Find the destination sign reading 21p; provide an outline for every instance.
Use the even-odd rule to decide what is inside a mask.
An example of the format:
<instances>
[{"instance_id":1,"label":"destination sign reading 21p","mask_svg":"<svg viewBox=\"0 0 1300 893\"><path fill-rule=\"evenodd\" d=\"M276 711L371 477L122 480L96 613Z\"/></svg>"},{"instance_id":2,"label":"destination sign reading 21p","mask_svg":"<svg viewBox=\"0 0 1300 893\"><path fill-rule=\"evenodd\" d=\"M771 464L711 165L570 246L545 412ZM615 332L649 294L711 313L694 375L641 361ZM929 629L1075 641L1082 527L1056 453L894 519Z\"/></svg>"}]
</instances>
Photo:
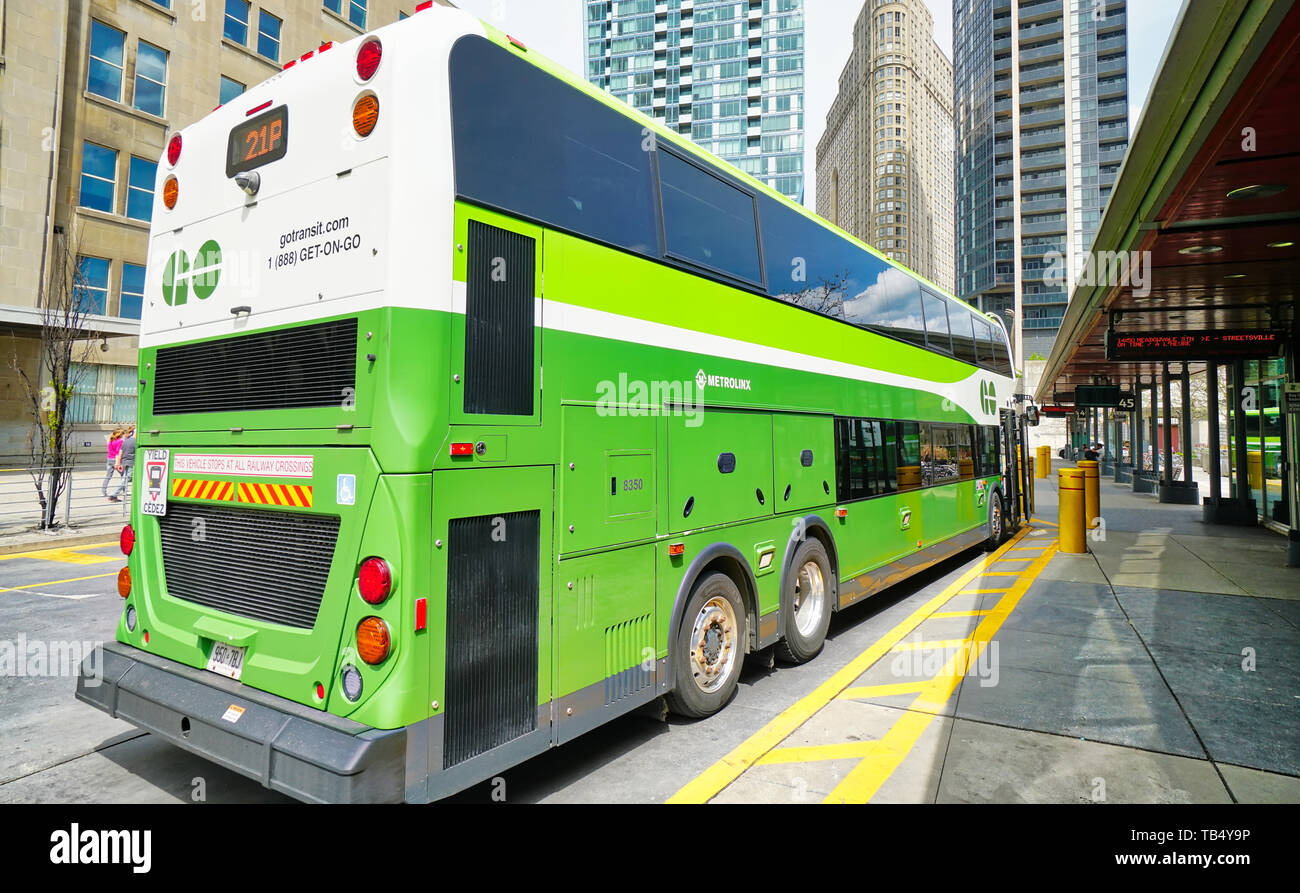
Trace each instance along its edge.
<instances>
[{"instance_id":1,"label":"destination sign reading 21p","mask_svg":"<svg viewBox=\"0 0 1300 893\"><path fill-rule=\"evenodd\" d=\"M1113 361L1126 361L1224 360L1273 356L1279 353L1282 346L1282 333L1273 331L1247 330L1196 330L1162 334L1107 332L1106 358Z\"/></svg>"}]
</instances>

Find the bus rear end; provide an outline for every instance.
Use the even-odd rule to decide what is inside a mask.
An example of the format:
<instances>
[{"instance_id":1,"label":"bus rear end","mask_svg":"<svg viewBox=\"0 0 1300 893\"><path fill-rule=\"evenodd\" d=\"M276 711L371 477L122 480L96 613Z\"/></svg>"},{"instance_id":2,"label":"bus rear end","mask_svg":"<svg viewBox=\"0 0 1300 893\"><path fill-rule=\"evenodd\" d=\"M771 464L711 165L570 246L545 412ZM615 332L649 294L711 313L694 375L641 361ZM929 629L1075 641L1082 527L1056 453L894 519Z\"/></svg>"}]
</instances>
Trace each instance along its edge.
<instances>
[{"instance_id":1,"label":"bus rear end","mask_svg":"<svg viewBox=\"0 0 1300 893\"><path fill-rule=\"evenodd\" d=\"M130 527L122 532L128 567L118 581L124 604L116 642L105 646L101 674L79 678L77 698L300 800L401 800L406 796L409 728L429 716L428 551L433 458L447 437L445 310L451 301L452 259L430 246L450 244L453 216L446 58L457 36L483 32L474 18L454 10L434 10L344 44L324 45L173 137L159 166L140 343L139 449Z\"/></svg>"}]
</instances>

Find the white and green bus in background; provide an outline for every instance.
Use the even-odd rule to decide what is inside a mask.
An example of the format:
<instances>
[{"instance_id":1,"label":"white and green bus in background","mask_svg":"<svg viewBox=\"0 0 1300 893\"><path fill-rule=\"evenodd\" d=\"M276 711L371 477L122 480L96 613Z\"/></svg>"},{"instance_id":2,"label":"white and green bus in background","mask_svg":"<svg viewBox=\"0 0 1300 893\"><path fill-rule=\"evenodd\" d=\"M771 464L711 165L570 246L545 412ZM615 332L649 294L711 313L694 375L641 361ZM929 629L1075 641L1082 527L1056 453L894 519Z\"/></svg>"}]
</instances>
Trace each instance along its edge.
<instances>
[{"instance_id":1,"label":"white and green bus in background","mask_svg":"<svg viewBox=\"0 0 1300 893\"><path fill-rule=\"evenodd\" d=\"M995 546L1022 518L1023 469L1015 462L1023 434L1005 328L786 199L459 10L436 7L355 40L322 48L175 135L160 165L140 348L140 480L123 540L122 617L97 687L80 680L78 698L300 800L431 800L455 792L660 696L686 716L705 717L726 706L749 655L772 648L786 662L817 656L833 613L972 546Z\"/></svg>"}]
</instances>

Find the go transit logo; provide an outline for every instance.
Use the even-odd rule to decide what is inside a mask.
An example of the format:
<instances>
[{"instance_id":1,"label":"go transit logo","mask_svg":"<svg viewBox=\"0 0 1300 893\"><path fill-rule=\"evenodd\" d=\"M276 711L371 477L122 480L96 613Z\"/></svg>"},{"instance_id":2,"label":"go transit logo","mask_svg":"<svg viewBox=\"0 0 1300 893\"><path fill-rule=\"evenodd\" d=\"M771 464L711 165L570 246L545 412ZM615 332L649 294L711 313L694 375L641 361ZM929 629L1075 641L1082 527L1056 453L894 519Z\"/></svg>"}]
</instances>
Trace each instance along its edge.
<instances>
[{"instance_id":1,"label":"go transit logo","mask_svg":"<svg viewBox=\"0 0 1300 893\"><path fill-rule=\"evenodd\" d=\"M209 239L200 247L192 265L184 249L179 249L171 255L163 271L162 290L164 301L170 306L177 307L186 304L191 288L196 299L205 300L215 291L220 277L222 256L221 249L217 241Z\"/></svg>"},{"instance_id":2,"label":"go transit logo","mask_svg":"<svg viewBox=\"0 0 1300 893\"><path fill-rule=\"evenodd\" d=\"M996 387L994 382L990 380L981 381L981 405L983 412L987 415L991 415L997 412L997 408Z\"/></svg>"}]
</instances>

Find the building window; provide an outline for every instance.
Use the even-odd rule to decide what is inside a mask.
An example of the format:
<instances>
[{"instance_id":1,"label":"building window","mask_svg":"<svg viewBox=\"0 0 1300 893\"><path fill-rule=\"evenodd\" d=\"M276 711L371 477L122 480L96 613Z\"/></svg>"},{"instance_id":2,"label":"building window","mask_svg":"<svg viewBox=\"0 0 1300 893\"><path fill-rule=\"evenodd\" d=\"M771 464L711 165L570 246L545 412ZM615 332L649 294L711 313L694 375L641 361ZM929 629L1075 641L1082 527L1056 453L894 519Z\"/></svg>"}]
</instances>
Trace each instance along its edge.
<instances>
[{"instance_id":1,"label":"building window","mask_svg":"<svg viewBox=\"0 0 1300 893\"><path fill-rule=\"evenodd\" d=\"M280 46L280 37L282 20L261 9L259 16L258 39L257 49L258 53L273 61L278 61Z\"/></svg>"},{"instance_id":2,"label":"building window","mask_svg":"<svg viewBox=\"0 0 1300 893\"><path fill-rule=\"evenodd\" d=\"M352 23L364 30L367 12L367 0L324 0L324 7L341 16L346 16ZM406 14L399 13L399 20L406 17Z\"/></svg>"},{"instance_id":3,"label":"building window","mask_svg":"<svg viewBox=\"0 0 1300 893\"><path fill-rule=\"evenodd\" d=\"M247 45L250 5L249 0L226 0L225 9L224 36L242 45Z\"/></svg>"},{"instance_id":4,"label":"building window","mask_svg":"<svg viewBox=\"0 0 1300 893\"><path fill-rule=\"evenodd\" d=\"M69 404L68 415L74 424L132 423L136 419L138 396L138 375L136 367L72 363L68 379L75 391Z\"/></svg>"},{"instance_id":5,"label":"building window","mask_svg":"<svg viewBox=\"0 0 1300 893\"><path fill-rule=\"evenodd\" d=\"M83 207L110 213L114 213L117 151L88 142L83 142L83 149L80 194L78 204Z\"/></svg>"},{"instance_id":6,"label":"building window","mask_svg":"<svg viewBox=\"0 0 1300 893\"><path fill-rule=\"evenodd\" d=\"M125 33L92 19L91 30L90 53L88 80L88 92L116 101L121 101Z\"/></svg>"},{"instance_id":7,"label":"building window","mask_svg":"<svg viewBox=\"0 0 1300 893\"><path fill-rule=\"evenodd\" d=\"M121 272L119 317L140 319L142 307L146 267L142 265L123 263Z\"/></svg>"},{"instance_id":8,"label":"building window","mask_svg":"<svg viewBox=\"0 0 1300 893\"><path fill-rule=\"evenodd\" d=\"M160 117L164 114L167 62L168 55L166 51L140 40L137 51L134 102L135 108Z\"/></svg>"},{"instance_id":9,"label":"building window","mask_svg":"<svg viewBox=\"0 0 1300 893\"><path fill-rule=\"evenodd\" d=\"M74 277L73 294L79 311L84 313L102 315L106 312L108 288L109 262L107 259L79 256Z\"/></svg>"},{"instance_id":10,"label":"building window","mask_svg":"<svg viewBox=\"0 0 1300 893\"><path fill-rule=\"evenodd\" d=\"M223 105L243 93L247 87L243 84L225 76L220 76L220 95L219 102Z\"/></svg>"},{"instance_id":11,"label":"building window","mask_svg":"<svg viewBox=\"0 0 1300 893\"><path fill-rule=\"evenodd\" d=\"M146 221L151 219L157 163L141 157L131 156L130 163L126 215L135 219Z\"/></svg>"}]
</instances>

